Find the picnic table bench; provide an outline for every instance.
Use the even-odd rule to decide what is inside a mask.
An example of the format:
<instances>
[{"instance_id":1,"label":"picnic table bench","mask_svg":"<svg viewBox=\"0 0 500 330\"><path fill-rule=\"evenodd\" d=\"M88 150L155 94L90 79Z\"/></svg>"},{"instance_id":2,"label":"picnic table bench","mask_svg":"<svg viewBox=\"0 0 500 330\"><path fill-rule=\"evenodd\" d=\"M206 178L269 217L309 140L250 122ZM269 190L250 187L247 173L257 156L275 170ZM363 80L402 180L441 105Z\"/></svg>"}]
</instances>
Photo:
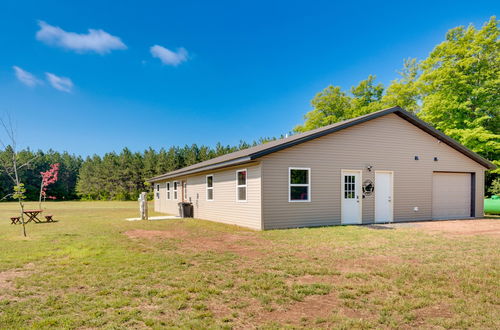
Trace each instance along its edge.
<instances>
[{"instance_id":1,"label":"picnic table bench","mask_svg":"<svg viewBox=\"0 0 500 330\"><path fill-rule=\"evenodd\" d=\"M25 225L26 224L32 221L36 223L49 222L55 222L55 221L52 214L48 214L44 216L45 220L45 221L40 220L38 217L43 211L44 210L24 210L23 213L27 216L27 220L25 221ZM19 216L15 216L10 218L11 220L11 224L16 224L21 223L21 221Z\"/></svg>"}]
</instances>

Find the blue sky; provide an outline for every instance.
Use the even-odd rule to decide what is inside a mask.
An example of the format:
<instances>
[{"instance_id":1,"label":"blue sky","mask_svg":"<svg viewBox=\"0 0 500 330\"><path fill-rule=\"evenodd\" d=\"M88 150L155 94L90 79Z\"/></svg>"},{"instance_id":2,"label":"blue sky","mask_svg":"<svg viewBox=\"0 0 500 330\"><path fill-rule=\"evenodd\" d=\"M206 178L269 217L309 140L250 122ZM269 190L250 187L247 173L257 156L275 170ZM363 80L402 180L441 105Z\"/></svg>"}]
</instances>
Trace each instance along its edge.
<instances>
[{"instance_id":1,"label":"blue sky","mask_svg":"<svg viewBox=\"0 0 500 330\"><path fill-rule=\"evenodd\" d=\"M343 86L346 90L371 74L377 75L379 81L385 84L396 78L404 58L426 56L450 28L472 23L479 27L500 9L499 1L397 1L393 2L277 1L42 1L3 0L0 4L0 114L10 113L17 126L19 144L35 149L52 149L84 155L99 154L128 147L134 151L194 143L212 145L219 141L225 144L236 144L241 140L251 141L266 136L278 136L292 129L310 109L310 100L318 92L330 84Z\"/></svg>"}]
</instances>

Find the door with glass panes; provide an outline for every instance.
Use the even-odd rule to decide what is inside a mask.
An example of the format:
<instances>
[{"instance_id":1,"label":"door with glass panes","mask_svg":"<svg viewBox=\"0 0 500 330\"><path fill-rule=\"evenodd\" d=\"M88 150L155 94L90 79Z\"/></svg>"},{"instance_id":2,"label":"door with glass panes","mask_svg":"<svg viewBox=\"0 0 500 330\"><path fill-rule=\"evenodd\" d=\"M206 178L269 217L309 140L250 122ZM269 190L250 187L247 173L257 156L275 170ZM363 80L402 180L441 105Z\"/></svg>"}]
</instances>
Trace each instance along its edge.
<instances>
[{"instance_id":1,"label":"door with glass panes","mask_svg":"<svg viewBox=\"0 0 500 330\"><path fill-rule=\"evenodd\" d=\"M361 181L361 171L353 170L342 170L341 191L341 220L342 224L362 224L362 204Z\"/></svg>"}]
</instances>

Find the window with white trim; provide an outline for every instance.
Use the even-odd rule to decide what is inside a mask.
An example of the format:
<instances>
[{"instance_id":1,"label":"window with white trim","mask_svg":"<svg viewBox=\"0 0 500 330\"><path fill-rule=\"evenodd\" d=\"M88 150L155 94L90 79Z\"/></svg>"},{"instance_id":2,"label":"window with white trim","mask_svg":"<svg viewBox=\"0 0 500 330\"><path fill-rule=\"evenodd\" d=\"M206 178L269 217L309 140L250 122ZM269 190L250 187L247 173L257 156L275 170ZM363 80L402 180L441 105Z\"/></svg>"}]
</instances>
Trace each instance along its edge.
<instances>
[{"instance_id":1,"label":"window with white trim","mask_svg":"<svg viewBox=\"0 0 500 330\"><path fill-rule=\"evenodd\" d=\"M208 201L212 201L214 197L213 194L213 185L214 187L213 175L207 175L206 178L206 200Z\"/></svg>"},{"instance_id":2,"label":"window with white trim","mask_svg":"<svg viewBox=\"0 0 500 330\"><path fill-rule=\"evenodd\" d=\"M166 195L166 199L169 200L171 199L171 195L170 182L167 182L166 185L166 190L167 194Z\"/></svg>"},{"instance_id":3,"label":"window with white trim","mask_svg":"<svg viewBox=\"0 0 500 330\"><path fill-rule=\"evenodd\" d=\"M174 181L173 184L173 199L176 200L178 199L178 181Z\"/></svg>"},{"instance_id":4,"label":"window with white trim","mask_svg":"<svg viewBox=\"0 0 500 330\"><path fill-rule=\"evenodd\" d=\"M158 184L156 184L156 198L159 199L160 197L160 185Z\"/></svg>"},{"instance_id":5,"label":"window with white trim","mask_svg":"<svg viewBox=\"0 0 500 330\"><path fill-rule=\"evenodd\" d=\"M183 197L186 202L187 200L187 183L185 180L183 183Z\"/></svg>"},{"instance_id":6,"label":"window with white trim","mask_svg":"<svg viewBox=\"0 0 500 330\"><path fill-rule=\"evenodd\" d=\"M344 199L354 199L355 197L356 188L355 186L356 182L355 181L356 177L353 175L344 175Z\"/></svg>"},{"instance_id":7,"label":"window with white trim","mask_svg":"<svg viewBox=\"0 0 500 330\"><path fill-rule=\"evenodd\" d=\"M289 202L310 202L310 168L289 168Z\"/></svg>"},{"instance_id":8,"label":"window with white trim","mask_svg":"<svg viewBox=\"0 0 500 330\"><path fill-rule=\"evenodd\" d=\"M247 200L247 169L242 169L244 170L240 170L236 171L236 178L237 184L236 189L237 201L243 202Z\"/></svg>"}]
</instances>

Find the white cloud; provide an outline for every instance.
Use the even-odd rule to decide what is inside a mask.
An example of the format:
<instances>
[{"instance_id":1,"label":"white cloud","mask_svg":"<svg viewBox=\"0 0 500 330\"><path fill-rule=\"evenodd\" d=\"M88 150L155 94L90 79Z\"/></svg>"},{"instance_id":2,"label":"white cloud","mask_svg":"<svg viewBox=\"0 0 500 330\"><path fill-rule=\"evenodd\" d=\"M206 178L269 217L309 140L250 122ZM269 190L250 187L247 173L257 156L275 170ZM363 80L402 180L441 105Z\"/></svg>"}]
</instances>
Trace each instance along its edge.
<instances>
[{"instance_id":1,"label":"white cloud","mask_svg":"<svg viewBox=\"0 0 500 330\"><path fill-rule=\"evenodd\" d=\"M36 39L47 44L57 46L75 51L79 53L90 52L95 52L101 54L105 54L118 49L127 49L127 46L122 42L120 38L112 35L102 30L88 29L88 33L84 34L80 34L72 32L65 31L59 27L53 26L43 21L39 21L40 30L36 34Z\"/></svg>"},{"instance_id":2,"label":"white cloud","mask_svg":"<svg viewBox=\"0 0 500 330\"><path fill-rule=\"evenodd\" d=\"M71 92L74 85L70 78L62 77L55 75L56 74L46 72L46 77L47 79L51 85L53 87L56 89L61 91L70 93Z\"/></svg>"},{"instance_id":3,"label":"white cloud","mask_svg":"<svg viewBox=\"0 0 500 330\"><path fill-rule=\"evenodd\" d=\"M13 66L14 71L16 76L19 81L26 85L30 87L34 87L37 85L42 84L42 81L37 78L32 73L28 72L17 66Z\"/></svg>"},{"instance_id":4,"label":"white cloud","mask_svg":"<svg viewBox=\"0 0 500 330\"><path fill-rule=\"evenodd\" d=\"M152 56L160 59L163 64L168 65L176 66L188 60L188 53L186 49L182 48L178 48L176 52L170 50L164 47L157 45L153 45L150 49Z\"/></svg>"}]
</instances>

